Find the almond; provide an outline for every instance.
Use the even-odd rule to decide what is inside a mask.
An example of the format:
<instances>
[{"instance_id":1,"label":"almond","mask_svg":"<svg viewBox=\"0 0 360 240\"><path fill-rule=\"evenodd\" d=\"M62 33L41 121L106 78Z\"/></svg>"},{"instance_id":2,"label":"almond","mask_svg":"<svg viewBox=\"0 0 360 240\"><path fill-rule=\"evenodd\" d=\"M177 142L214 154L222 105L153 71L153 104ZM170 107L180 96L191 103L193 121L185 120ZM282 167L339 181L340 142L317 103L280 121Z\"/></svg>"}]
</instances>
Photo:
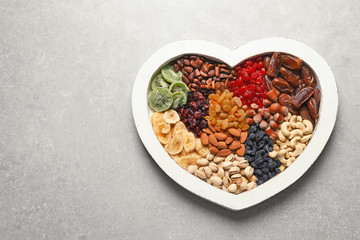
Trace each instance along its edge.
<instances>
[{"instance_id":1,"label":"almond","mask_svg":"<svg viewBox=\"0 0 360 240\"><path fill-rule=\"evenodd\" d=\"M244 143L245 142L248 135L247 130L246 132L242 132L240 138L240 143Z\"/></svg>"},{"instance_id":2,"label":"almond","mask_svg":"<svg viewBox=\"0 0 360 240\"><path fill-rule=\"evenodd\" d=\"M241 131L237 129L233 128L229 128L231 129L228 129L228 132L232 135L236 137L240 137Z\"/></svg>"},{"instance_id":3,"label":"almond","mask_svg":"<svg viewBox=\"0 0 360 240\"><path fill-rule=\"evenodd\" d=\"M231 154L233 152L229 149L224 149L220 150L217 154L218 157L225 157Z\"/></svg>"},{"instance_id":4,"label":"almond","mask_svg":"<svg viewBox=\"0 0 360 240\"><path fill-rule=\"evenodd\" d=\"M236 151L236 154L241 157L244 156L245 152L246 149L244 144L241 144L240 148Z\"/></svg>"},{"instance_id":5,"label":"almond","mask_svg":"<svg viewBox=\"0 0 360 240\"><path fill-rule=\"evenodd\" d=\"M208 123L209 128L212 132L216 132L216 130L212 124L211 124L209 120Z\"/></svg>"},{"instance_id":6,"label":"almond","mask_svg":"<svg viewBox=\"0 0 360 240\"><path fill-rule=\"evenodd\" d=\"M217 148L222 149L226 149L227 148L227 144L225 142L222 141L218 142L217 147Z\"/></svg>"},{"instance_id":7,"label":"almond","mask_svg":"<svg viewBox=\"0 0 360 240\"><path fill-rule=\"evenodd\" d=\"M210 143L214 146L217 146L218 142L214 134L210 134L208 138Z\"/></svg>"},{"instance_id":8,"label":"almond","mask_svg":"<svg viewBox=\"0 0 360 240\"><path fill-rule=\"evenodd\" d=\"M209 139L206 133L202 133L200 137L202 145L207 146L209 143Z\"/></svg>"},{"instance_id":9,"label":"almond","mask_svg":"<svg viewBox=\"0 0 360 240\"><path fill-rule=\"evenodd\" d=\"M241 145L240 141L233 141L229 147L227 147L231 150L235 150L239 149Z\"/></svg>"},{"instance_id":10,"label":"almond","mask_svg":"<svg viewBox=\"0 0 360 240\"><path fill-rule=\"evenodd\" d=\"M233 140L233 138L231 137L227 137L227 139L225 141L226 144L230 144Z\"/></svg>"},{"instance_id":11,"label":"almond","mask_svg":"<svg viewBox=\"0 0 360 240\"><path fill-rule=\"evenodd\" d=\"M210 147L209 149L211 154L216 155L218 154L219 150L218 148L217 150L217 148L213 146L214 147Z\"/></svg>"},{"instance_id":12,"label":"almond","mask_svg":"<svg viewBox=\"0 0 360 240\"><path fill-rule=\"evenodd\" d=\"M227 137L228 136L224 133L215 133L214 136L215 136L217 140L222 141L224 141Z\"/></svg>"},{"instance_id":13,"label":"almond","mask_svg":"<svg viewBox=\"0 0 360 240\"><path fill-rule=\"evenodd\" d=\"M204 132L210 135L210 134L214 133L208 128L206 128L202 130Z\"/></svg>"}]
</instances>

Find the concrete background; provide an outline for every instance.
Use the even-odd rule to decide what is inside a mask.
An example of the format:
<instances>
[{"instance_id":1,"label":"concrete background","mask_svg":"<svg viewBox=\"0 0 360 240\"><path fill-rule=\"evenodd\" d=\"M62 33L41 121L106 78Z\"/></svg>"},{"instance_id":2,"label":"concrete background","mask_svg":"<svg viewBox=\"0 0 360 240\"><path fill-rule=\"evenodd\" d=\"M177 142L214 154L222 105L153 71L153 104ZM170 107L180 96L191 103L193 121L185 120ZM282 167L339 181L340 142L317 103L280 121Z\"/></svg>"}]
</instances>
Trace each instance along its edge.
<instances>
[{"instance_id":1,"label":"concrete background","mask_svg":"<svg viewBox=\"0 0 360 240\"><path fill-rule=\"evenodd\" d=\"M360 106L359 102L360 22L360 5L358 0L301 0L223 1L209 0L193 1L189 0L177 1L162 0L146 1L122 0L118 1L0 0L0 239L222 239L359 239L360 212L359 133L357 128ZM152 53L167 43L183 39L205 39L233 49L249 41L270 36L283 36L298 39L312 47L325 58L335 74L340 96L338 119L331 139L317 161L301 179L284 191L259 205L240 212L231 212L199 198L178 186L163 173L145 150L135 129L131 111L131 90L137 71Z\"/></svg>"}]
</instances>

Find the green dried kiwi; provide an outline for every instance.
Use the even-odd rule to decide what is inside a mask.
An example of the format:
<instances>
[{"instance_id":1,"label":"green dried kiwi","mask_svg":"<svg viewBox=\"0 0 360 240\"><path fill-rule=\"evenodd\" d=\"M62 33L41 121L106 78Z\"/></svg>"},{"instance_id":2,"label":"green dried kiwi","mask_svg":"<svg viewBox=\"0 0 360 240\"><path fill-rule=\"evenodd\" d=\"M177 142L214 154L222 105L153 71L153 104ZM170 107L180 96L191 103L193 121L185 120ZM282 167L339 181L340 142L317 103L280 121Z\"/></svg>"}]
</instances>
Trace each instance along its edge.
<instances>
[{"instance_id":1,"label":"green dried kiwi","mask_svg":"<svg viewBox=\"0 0 360 240\"><path fill-rule=\"evenodd\" d=\"M151 89L154 90L157 88L161 87L165 88L169 88L169 83L165 81L160 73L158 74L152 79L151 84Z\"/></svg>"},{"instance_id":2,"label":"green dried kiwi","mask_svg":"<svg viewBox=\"0 0 360 240\"><path fill-rule=\"evenodd\" d=\"M168 110L172 105L173 101L172 94L168 89L164 88L156 88L156 89L152 91L149 95L148 100L149 105L154 111L158 112L162 112Z\"/></svg>"},{"instance_id":3,"label":"green dried kiwi","mask_svg":"<svg viewBox=\"0 0 360 240\"><path fill-rule=\"evenodd\" d=\"M186 94L182 92L176 92L172 94L173 102L171 107L172 109L176 109L181 106L185 104L186 104L187 100Z\"/></svg>"},{"instance_id":4,"label":"green dried kiwi","mask_svg":"<svg viewBox=\"0 0 360 240\"><path fill-rule=\"evenodd\" d=\"M164 79L169 83L178 82L176 81L181 81L182 76L182 72L181 71L175 72L173 66L169 65L165 65L161 70L161 73Z\"/></svg>"},{"instance_id":5,"label":"green dried kiwi","mask_svg":"<svg viewBox=\"0 0 360 240\"><path fill-rule=\"evenodd\" d=\"M175 82L170 85L169 90L173 93L178 92L182 92L186 94L189 90L189 89L184 82Z\"/></svg>"}]
</instances>

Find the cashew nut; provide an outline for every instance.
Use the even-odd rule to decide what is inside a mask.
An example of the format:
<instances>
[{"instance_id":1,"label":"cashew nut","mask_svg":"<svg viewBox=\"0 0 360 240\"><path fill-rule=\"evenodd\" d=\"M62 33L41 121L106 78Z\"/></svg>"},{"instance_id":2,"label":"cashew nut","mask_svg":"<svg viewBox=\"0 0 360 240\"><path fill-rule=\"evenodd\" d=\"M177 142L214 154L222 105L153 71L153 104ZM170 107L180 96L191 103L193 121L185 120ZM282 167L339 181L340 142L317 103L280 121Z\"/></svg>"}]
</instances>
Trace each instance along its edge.
<instances>
[{"instance_id":1,"label":"cashew nut","mask_svg":"<svg viewBox=\"0 0 360 240\"><path fill-rule=\"evenodd\" d=\"M272 158L276 158L278 154L278 152L274 150L274 151L268 153L269 157Z\"/></svg>"},{"instance_id":2,"label":"cashew nut","mask_svg":"<svg viewBox=\"0 0 360 240\"><path fill-rule=\"evenodd\" d=\"M282 142L278 140L275 142L279 145L280 149L286 149L287 148L287 144Z\"/></svg>"},{"instance_id":3,"label":"cashew nut","mask_svg":"<svg viewBox=\"0 0 360 240\"><path fill-rule=\"evenodd\" d=\"M306 144L304 143L298 143L303 149L304 150L306 148Z\"/></svg>"},{"instance_id":4,"label":"cashew nut","mask_svg":"<svg viewBox=\"0 0 360 240\"><path fill-rule=\"evenodd\" d=\"M282 134L286 137L290 136L290 132L288 128L290 124L289 122L283 122L281 125L281 130Z\"/></svg>"},{"instance_id":5,"label":"cashew nut","mask_svg":"<svg viewBox=\"0 0 360 240\"><path fill-rule=\"evenodd\" d=\"M311 134L313 130L313 126L311 122L308 120L304 120L303 122L305 126L305 129L303 129L303 133L306 134Z\"/></svg>"},{"instance_id":6,"label":"cashew nut","mask_svg":"<svg viewBox=\"0 0 360 240\"><path fill-rule=\"evenodd\" d=\"M281 142L285 142L286 140L286 138L280 130L278 134L278 138Z\"/></svg>"},{"instance_id":7,"label":"cashew nut","mask_svg":"<svg viewBox=\"0 0 360 240\"><path fill-rule=\"evenodd\" d=\"M288 159L287 160L286 159L284 163L285 167L289 167L292 163L292 161Z\"/></svg>"},{"instance_id":8,"label":"cashew nut","mask_svg":"<svg viewBox=\"0 0 360 240\"><path fill-rule=\"evenodd\" d=\"M308 135L303 136L300 141L300 142L305 143L309 141L312 137L313 135L312 134L308 134Z\"/></svg>"},{"instance_id":9,"label":"cashew nut","mask_svg":"<svg viewBox=\"0 0 360 240\"><path fill-rule=\"evenodd\" d=\"M282 173L285 169L285 166L283 165L282 164L279 168L279 169Z\"/></svg>"},{"instance_id":10,"label":"cashew nut","mask_svg":"<svg viewBox=\"0 0 360 240\"><path fill-rule=\"evenodd\" d=\"M292 148L296 148L295 147L297 143L297 142L301 140L301 137L299 136L295 136L290 142L289 146Z\"/></svg>"},{"instance_id":11,"label":"cashew nut","mask_svg":"<svg viewBox=\"0 0 360 240\"><path fill-rule=\"evenodd\" d=\"M291 157L287 160L291 160L293 163L295 161L295 157Z\"/></svg>"},{"instance_id":12,"label":"cashew nut","mask_svg":"<svg viewBox=\"0 0 360 240\"><path fill-rule=\"evenodd\" d=\"M301 129L301 130L305 129L305 125L301 122L297 122L295 127L297 128L295 129Z\"/></svg>"},{"instance_id":13,"label":"cashew nut","mask_svg":"<svg viewBox=\"0 0 360 240\"><path fill-rule=\"evenodd\" d=\"M273 148L274 148L274 151L278 151L276 152L280 151L280 148L278 144L275 144Z\"/></svg>"},{"instance_id":14,"label":"cashew nut","mask_svg":"<svg viewBox=\"0 0 360 240\"><path fill-rule=\"evenodd\" d=\"M296 157L302 153L303 149L301 145L299 144L298 143L295 147L295 150L294 151L289 153L290 156L292 157Z\"/></svg>"},{"instance_id":15,"label":"cashew nut","mask_svg":"<svg viewBox=\"0 0 360 240\"><path fill-rule=\"evenodd\" d=\"M294 115L290 118L289 122L291 127L294 128L295 128L296 124L296 121L297 117L298 116Z\"/></svg>"},{"instance_id":16,"label":"cashew nut","mask_svg":"<svg viewBox=\"0 0 360 240\"><path fill-rule=\"evenodd\" d=\"M292 130L290 133L289 139L291 139L295 137L296 136L304 137L303 136L303 131L299 129L295 129L296 130Z\"/></svg>"},{"instance_id":17,"label":"cashew nut","mask_svg":"<svg viewBox=\"0 0 360 240\"><path fill-rule=\"evenodd\" d=\"M293 150L294 149L288 148L287 149L287 153L286 151L285 157L286 159L290 158L289 153L289 152Z\"/></svg>"},{"instance_id":18,"label":"cashew nut","mask_svg":"<svg viewBox=\"0 0 360 240\"><path fill-rule=\"evenodd\" d=\"M288 150L283 149L278 152L278 156L277 157L278 159L281 163L285 163L283 162L287 159L285 159L285 155L287 151Z\"/></svg>"},{"instance_id":19,"label":"cashew nut","mask_svg":"<svg viewBox=\"0 0 360 240\"><path fill-rule=\"evenodd\" d=\"M299 114L297 117L297 121L300 122L304 121L303 120L301 116Z\"/></svg>"},{"instance_id":20,"label":"cashew nut","mask_svg":"<svg viewBox=\"0 0 360 240\"><path fill-rule=\"evenodd\" d=\"M291 118L292 114L291 116L291 113L288 113L286 117L283 119L288 122Z\"/></svg>"}]
</instances>

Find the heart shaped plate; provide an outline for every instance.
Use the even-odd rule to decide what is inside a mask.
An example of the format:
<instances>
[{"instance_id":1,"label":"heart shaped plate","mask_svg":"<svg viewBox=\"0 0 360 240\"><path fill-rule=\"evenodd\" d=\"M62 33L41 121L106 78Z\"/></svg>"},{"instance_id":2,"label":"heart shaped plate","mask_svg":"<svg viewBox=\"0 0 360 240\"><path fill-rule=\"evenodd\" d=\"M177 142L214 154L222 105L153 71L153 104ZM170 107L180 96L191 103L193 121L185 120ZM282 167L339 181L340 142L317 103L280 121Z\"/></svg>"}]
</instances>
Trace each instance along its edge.
<instances>
[{"instance_id":1,"label":"heart shaped plate","mask_svg":"<svg viewBox=\"0 0 360 240\"><path fill-rule=\"evenodd\" d=\"M132 93L132 108L135 124L140 137L147 150L156 162L167 175L184 188L205 199L232 210L240 210L262 202L286 188L302 176L318 157L328 141L335 124L338 105L338 94L334 76L330 68L323 58L310 47L298 41L280 37L257 40L246 44L234 50L229 49L219 45L205 41L193 40L178 41L164 46L153 54L143 65L137 74ZM167 153L155 135L149 118L153 112L148 105L148 91L150 81L161 68L170 62L184 55L190 54L197 55L223 62L229 66L234 67L241 62L252 57L273 52L280 52L290 54L299 57L312 68L317 77L317 83L321 91L321 102L319 110L319 117L311 141L301 154L291 166L275 177L251 190L236 195L220 190L183 170Z\"/></svg>"}]
</instances>

